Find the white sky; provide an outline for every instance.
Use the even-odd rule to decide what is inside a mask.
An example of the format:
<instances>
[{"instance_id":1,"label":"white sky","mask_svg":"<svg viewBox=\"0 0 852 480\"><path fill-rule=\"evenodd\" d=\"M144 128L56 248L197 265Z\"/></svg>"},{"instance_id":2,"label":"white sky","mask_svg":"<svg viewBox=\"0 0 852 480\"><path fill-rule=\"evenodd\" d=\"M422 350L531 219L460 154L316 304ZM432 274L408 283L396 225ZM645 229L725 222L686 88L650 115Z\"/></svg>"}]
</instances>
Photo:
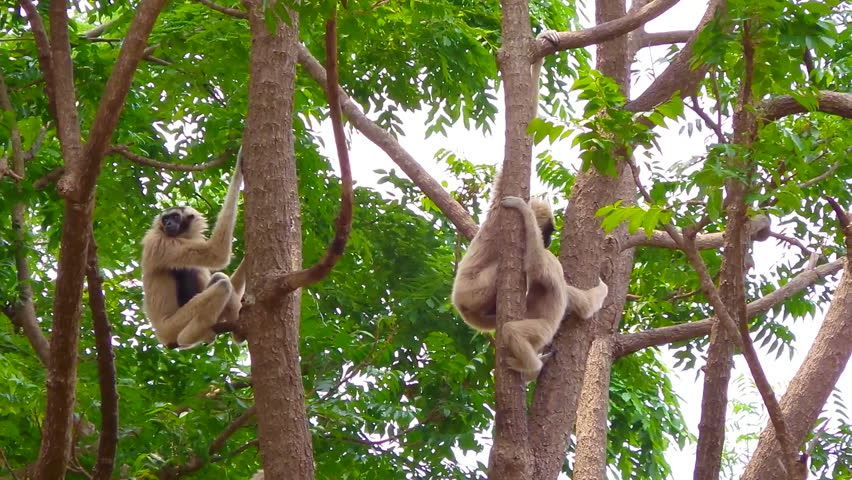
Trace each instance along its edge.
<instances>
[{"instance_id":1,"label":"white sky","mask_svg":"<svg viewBox=\"0 0 852 480\"><path fill-rule=\"evenodd\" d=\"M503 124L502 107L490 136L465 130L461 125L448 129L446 137L438 135L425 139L425 112L398 113L403 122L405 135L399 138L400 143L435 179L450 181L450 188L456 186L442 166L434 160L434 152L443 148L475 163L497 164L503 160ZM823 312L788 326L796 336L795 353L791 359L787 352L777 359L765 349L758 348L764 369L779 399L790 380L798 369L814 339L823 319ZM732 449L737 433L760 433L766 422L765 410L757 392L753 387L748 369L741 356L737 356L728 397L759 406L762 417L734 415L729 405L727 447ZM377 147L359 133L350 129L352 170L356 184L387 192L389 184L378 185L375 169L395 169L402 176L401 170ZM696 436L703 388L703 376L696 377L696 371L675 372L671 374L675 390L681 398L682 409L688 429ZM666 165L706 152L704 139L707 130L691 137L679 135L677 127L663 131L659 141L663 154L656 153L655 159ZM672 9L648 24L647 31L681 30L695 26L706 8L706 0L683 0ZM754 255L757 273L766 273L776 265L796 256L799 252L777 244L772 239L755 244ZM633 67L643 72L632 88L634 98L653 80L653 73L660 74L665 66L654 65L650 75L645 73L665 52L666 46L641 50ZM690 443L682 452L673 447L666 454L676 479L692 477L695 445ZM569 140L551 148L555 156L575 169L579 166L578 152L569 148ZM324 121L319 131L327 147L323 151L337 167L332 134L329 123ZM852 375L847 369L836 386L844 392L852 391ZM665 348L662 355L668 365L674 366L674 359ZM532 179L533 194L544 191L539 181ZM475 458L487 464L488 455L486 451ZM738 478L742 465L737 465L734 472ZM744 452L752 452L754 445L753 441ZM587 18L593 18L592 11L587 9ZM745 380L745 384L736 380L741 375ZM694 119L687 108L687 118ZM736 450L743 454L743 444Z\"/></svg>"}]
</instances>

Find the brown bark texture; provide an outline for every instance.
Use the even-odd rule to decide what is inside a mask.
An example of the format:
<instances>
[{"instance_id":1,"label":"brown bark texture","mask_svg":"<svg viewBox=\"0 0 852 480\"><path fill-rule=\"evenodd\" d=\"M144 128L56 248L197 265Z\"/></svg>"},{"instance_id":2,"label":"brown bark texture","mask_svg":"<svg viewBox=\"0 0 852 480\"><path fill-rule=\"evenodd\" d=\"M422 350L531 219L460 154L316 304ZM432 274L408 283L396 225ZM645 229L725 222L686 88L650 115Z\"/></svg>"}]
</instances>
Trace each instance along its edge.
<instances>
[{"instance_id":1,"label":"brown bark texture","mask_svg":"<svg viewBox=\"0 0 852 480\"><path fill-rule=\"evenodd\" d=\"M852 292L852 275L847 271L843 275L827 313L814 342L798 371L793 378L780 402L786 423L791 444L797 446L802 444L813 427L825 403L846 366L852 353ZM786 478L780 462L781 451L771 422L761 434L757 447L745 469L742 480L780 480Z\"/></svg>"},{"instance_id":2,"label":"brown bark texture","mask_svg":"<svg viewBox=\"0 0 852 480\"><path fill-rule=\"evenodd\" d=\"M86 275L88 289L89 305L92 315L97 353L97 364L101 402L101 424L96 461L92 475L92 480L109 480L112 476L117 448L119 420L118 414L119 406L119 398L117 390L116 373L112 344L111 325L107 316L103 286L103 282L98 265L97 248L93 232L89 241L88 262Z\"/></svg>"},{"instance_id":3,"label":"brown bark texture","mask_svg":"<svg viewBox=\"0 0 852 480\"><path fill-rule=\"evenodd\" d=\"M246 262L248 274L246 304L240 319L246 324L252 365L252 382L257 406L258 432L265 473L272 479L306 480L315 477L311 443L305 411L305 397L299 365L299 319L301 290L257 303L254 295L264 289L264 279L254 273L268 270L295 271L301 268L301 224L294 147L293 126L295 70L297 51L298 17L291 11L289 24L278 20L276 33L270 32L265 22L262 1L247 1L251 34L249 101L243 152L244 163L246 228L245 232Z\"/></svg>"},{"instance_id":4,"label":"brown bark texture","mask_svg":"<svg viewBox=\"0 0 852 480\"><path fill-rule=\"evenodd\" d=\"M627 229L621 226L608 244L602 240L604 233L598 224L599 219L594 216L595 210L578 210L578 221L590 223L585 227L592 229L589 236L583 238L585 245L579 245L570 251L611 262L613 269L611 276L604 273L604 281L611 286L608 300L604 304L603 310L590 321L589 332L592 340L585 367L577 408L575 429L577 440L573 478L577 480L597 480L606 477L606 459L610 376L613 362L612 347L614 334L623 312L632 265L633 249L624 252L610 251L603 255L598 252L588 252L595 244L610 245L623 239ZM630 67L631 59L628 55L628 37L626 34L597 45L597 69L618 83L623 94L629 98L630 88ZM625 0L596 0L596 23L600 25L626 17L627 7ZM594 278L587 278L591 272L600 272L601 267L590 266L583 269L586 273L576 279L576 269L567 275L568 283L582 287L594 282ZM625 183L630 180L629 170L625 168L624 153L619 152L619 175ZM631 181L631 188L622 190L624 204L631 204L636 191ZM592 183L603 175L596 172L589 178ZM653 2L637 10L643 11L659 2ZM575 230L563 227L563 233L570 231L579 238ZM579 265L572 261L564 265Z\"/></svg>"},{"instance_id":5,"label":"brown bark texture","mask_svg":"<svg viewBox=\"0 0 852 480\"><path fill-rule=\"evenodd\" d=\"M50 2L50 53L43 56L51 60L46 75L51 74L55 96L57 129L66 170L73 173L60 191L66 199L54 301L54 314L47 377L47 404L38 463L36 469L36 478L62 478L65 472L72 440L72 416L76 395L76 373L80 322L80 306L87 256L79 252L87 252L94 204L94 189L105 148L97 148L101 142L108 142L115 128L122 105L151 29L166 0L144 0L139 6L106 87L90 135L90 144L96 148L87 148L84 156L75 99L74 82L68 37L67 1Z\"/></svg>"},{"instance_id":6,"label":"brown bark texture","mask_svg":"<svg viewBox=\"0 0 852 480\"><path fill-rule=\"evenodd\" d=\"M530 101L534 83L530 74L530 54L533 47L527 0L503 0L502 5L502 22L503 44L498 55L498 63L505 86L505 140L504 159L498 189L502 194L528 198L532 151L532 138L526 132L534 108ZM508 352L502 341L498 341L495 370L495 404L496 408L493 444L489 456L489 478L496 480L524 480L532 478L532 459L526 413L526 390L519 374L509 369L505 360ZM518 215L507 215L505 209L496 209L496 221L501 229L500 241L504 252L498 265L497 306L497 339L506 322L522 318L525 310L525 280L523 272L523 246L522 226Z\"/></svg>"}]
</instances>

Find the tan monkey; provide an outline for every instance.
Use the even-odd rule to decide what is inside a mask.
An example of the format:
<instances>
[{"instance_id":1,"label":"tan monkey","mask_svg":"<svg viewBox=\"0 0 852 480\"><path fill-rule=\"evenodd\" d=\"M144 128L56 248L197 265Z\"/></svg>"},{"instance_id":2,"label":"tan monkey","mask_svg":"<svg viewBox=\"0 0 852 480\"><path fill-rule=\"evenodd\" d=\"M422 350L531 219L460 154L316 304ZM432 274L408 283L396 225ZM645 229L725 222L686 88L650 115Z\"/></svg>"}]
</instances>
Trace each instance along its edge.
<instances>
[{"instance_id":1,"label":"tan monkey","mask_svg":"<svg viewBox=\"0 0 852 480\"><path fill-rule=\"evenodd\" d=\"M561 263L547 248L554 230L552 212L547 202L535 198L528 203L517 197L509 196L500 201L503 207L517 209L522 215L526 241L524 261L527 289L525 319L507 323L503 328L502 340L511 353L509 364L511 368L522 373L527 380L534 379L543 365L538 352L553 339L567 308L586 320L599 310L608 292L608 287L601 280L593 289L583 290L566 284ZM492 330L496 328L496 313L497 265L502 246L494 220L494 204L460 263L453 287L452 302L466 323L478 330Z\"/></svg>"},{"instance_id":2,"label":"tan monkey","mask_svg":"<svg viewBox=\"0 0 852 480\"><path fill-rule=\"evenodd\" d=\"M192 208L186 206L169 208L157 216L142 241L143 308L160 342L170 348L189 348L201 342L210 342L216 337L212 327L219 322L228 322L233 326L237 322L245 286L245 275L242 262L231 278L220 271L211 275L211 271L226 267L231 260L231 242L235 226L239 193L242 180L239 156L237 164L223 205L210 238L205 237L207 222L204 216ZM234 337L238 342L244 339L234 331Z\"/></svg>"}]
</instances>

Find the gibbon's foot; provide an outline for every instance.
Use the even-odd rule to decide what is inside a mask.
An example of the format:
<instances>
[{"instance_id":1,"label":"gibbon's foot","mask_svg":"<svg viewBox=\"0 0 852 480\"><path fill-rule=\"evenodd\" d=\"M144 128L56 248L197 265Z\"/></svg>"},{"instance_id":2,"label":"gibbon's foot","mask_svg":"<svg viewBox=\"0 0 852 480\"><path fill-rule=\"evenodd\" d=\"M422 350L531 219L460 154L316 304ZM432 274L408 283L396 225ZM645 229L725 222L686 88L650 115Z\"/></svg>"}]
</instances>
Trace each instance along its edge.
<instances>
[{"instance_id":1,"label":"gibbon's foot","mask_svg":"<svg viewBox=\"0 0 852 480\"><path fill-rule=\"evenodd\" d=\"M537 35L537 38L543 38L550 42L552 45L557 46L558 44L558 31L554 30L545 30Z\"/></svg>"},{"instance_id":2,"label":"gibbon's foot","mask_svg":"<svg viewBox=\"0 0 852 480\"><path fill-rule=\"evenodd\" d=\"M224 280L228 280L228 276L223 273L219 272L212 274L208 283L208 287L213 285Z\"/></svg>"},{"instance_id":3,"label":"gibbon's foot","mask_svg":"<svg viewBox=\"0 0 852 480\"><path fill-rule=\"evenodd\" d=\"M518 197L510 196L505 196L501 202L501 206L508 208L513 208L518 209L526 207L527 203L522 199Z\"/></svg>"},{"instance_id":4,"label":"gibbon's foot","mask_svg":"<svg viewBox=\"0 0 852 480\"><path fill-rule=\"evenodd\" d=\"M169 349L173 349L171 350L177 349L181 346L177 343L179 342L171 342L166 345L166 347Z\"/></svg>"}]
</instances>

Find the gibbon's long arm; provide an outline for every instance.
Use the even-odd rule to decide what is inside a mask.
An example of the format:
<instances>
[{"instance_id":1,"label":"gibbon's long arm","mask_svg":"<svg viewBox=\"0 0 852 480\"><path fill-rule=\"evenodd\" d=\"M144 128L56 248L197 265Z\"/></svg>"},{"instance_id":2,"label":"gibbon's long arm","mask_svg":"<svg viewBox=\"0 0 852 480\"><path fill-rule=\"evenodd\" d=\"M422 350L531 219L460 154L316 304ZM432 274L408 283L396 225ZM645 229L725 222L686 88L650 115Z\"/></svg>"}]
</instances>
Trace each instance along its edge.
<instances>
[{"instance_id":1,"label":"gibbon's long arm","mask_svg":"<svg viewBox=\"0 0 852 480\"><path fill-rule=\"evenodd\" d=\"M176 238L178 246L171 245L167 248L160 248L152 249L152 254L147 260L153 265L160 265L170 269L192 267L202 267L215 270L223 268L230 262L231 254L231 243L236 221L239 194L242 181L241 160L239 155L226 198L218 215L214 229L209 239L198 238L194 239Z\"/></svg>"},{"instance_id":2,"label":"gibbon's long arm","mask_svg":"<svg viewBox=\"0 0 852 480\"><path fill-rule=\"evenodd\" d=\"M540 86L540 75L544 60L544 56L532 62L530 69L533 88L532 93L532 111L531 120L536 117L538 109ZM544 30L535 38L544 38L554 45L558 45L558 32L555 30Z\"/></svg>"}]
</instances>

